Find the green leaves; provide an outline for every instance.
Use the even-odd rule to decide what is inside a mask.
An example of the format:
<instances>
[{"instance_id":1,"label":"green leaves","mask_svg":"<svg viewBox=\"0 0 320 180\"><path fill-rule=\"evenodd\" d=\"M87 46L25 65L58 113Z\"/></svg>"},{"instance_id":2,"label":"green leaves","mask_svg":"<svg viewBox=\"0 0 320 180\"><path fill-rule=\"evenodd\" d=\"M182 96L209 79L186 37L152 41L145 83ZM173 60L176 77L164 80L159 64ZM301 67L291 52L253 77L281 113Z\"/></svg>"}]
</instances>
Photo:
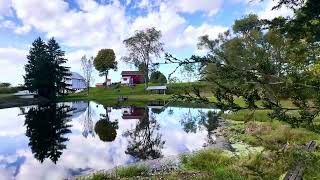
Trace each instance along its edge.
<instances>
[{"instance_id":1,"label":"green leaves","mask_svg":"<svg viewBox=\"0 0 320 180\"><path fill-rule=\"evenodd\" d=\"M112 69L117 70L117 63L115 59L116 59L115 53L114 53L113 49L101 49L98 53L96 57L94 58L94 62L93 62L96 69L96 70L100 72L100 75L108 75L108 71Z\"/></svg>"},{"instance_id":2,"label":"green leaves","mask_svg":"<svg viewBox=\"0 0 320 180\"><path fill-rule=\"evenodd\" d=\"M54 38L50 39L47 44L39 37L32 44L32 46L29 51L29 55L27 55L28 62L25 66L26 73L24 77L25 81L25 85L29 91L38 93L38 95L45 97L52 100L56 98L57 94L64 94L66 89L68 85L66 82L68 75L70 77L69 68L62 65L68 60L64 58L64 51L62 51L59 45Z\"/></svg>"}]
</instances>

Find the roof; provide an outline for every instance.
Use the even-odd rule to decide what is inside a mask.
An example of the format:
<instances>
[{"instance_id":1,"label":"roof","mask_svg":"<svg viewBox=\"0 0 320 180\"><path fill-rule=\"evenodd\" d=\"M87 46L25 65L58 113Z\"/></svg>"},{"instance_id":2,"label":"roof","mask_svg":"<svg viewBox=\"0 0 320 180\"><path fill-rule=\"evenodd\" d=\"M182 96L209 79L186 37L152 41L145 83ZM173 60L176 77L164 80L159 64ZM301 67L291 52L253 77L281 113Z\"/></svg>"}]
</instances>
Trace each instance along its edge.
<instances>
[{"instance_id":1,"label":"roof","mask_svg":"<svg viewBox=\"0 0 320 180\"><path fill-rule=\"evenodd\" d=\"M85 78L78 73L76 72L71 72L72 76L71 74L71 79L78 79L82 80Z\"/></svg>"},{"instance_id":2,"label":"roof","mask_svg":"<svg viewBox=\"0 0 320 180\"><path fill-rule=\"evenodd\" d=\"M150 86L145 89L147 90L166 90L167 88L167 86Z\"/></svg>"},{"instance_id":3,"label":"roof","mask_svg":"<svg viewBox=\"0 0 320 180\"><path fill-rule=\"evenodd\" d=\"M139 71L123 71L122 70L121 75L144 75Z\"/></svg>"}]
</instances>

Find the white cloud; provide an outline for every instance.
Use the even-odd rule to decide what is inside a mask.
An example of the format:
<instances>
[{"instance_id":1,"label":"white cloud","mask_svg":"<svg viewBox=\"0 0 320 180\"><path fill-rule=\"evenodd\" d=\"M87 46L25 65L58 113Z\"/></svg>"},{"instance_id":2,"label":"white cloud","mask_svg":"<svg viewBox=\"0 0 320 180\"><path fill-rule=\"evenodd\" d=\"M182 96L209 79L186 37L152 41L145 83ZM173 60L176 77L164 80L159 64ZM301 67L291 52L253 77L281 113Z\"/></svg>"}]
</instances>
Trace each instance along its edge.
<instances>
[{"instance_id":1,"label":"white cloud","mask_svg":"<svg viewBox=\"0 0 320 180\"><path fill-rule=\"evenodd\" d=\"M131 29L136 30L142 30L146 28L156 27L159 30L161 30L163 36L163 40L165 44L167 47L171 47L173 45L172 43L176 37L179 32L183 31L183 30L186 26L186 20L181 16L172 8L167 6L166 4L162 3L158 12L152 12L147 15L147 16L143 17L139 17L133 22L132 27Z\"/></svg>"},{"instance_id":2,"label":"white cloud","mask_svg":"<svg viewBox=\"0 0 320 180\"><path fill-rule=\"evenodd\" d=\"M248 7L246 11L246 14L253 13L258 15L260 19L266 19L270 20L276 17L282 16L284 17L291 16L293 15L293 11L290 9L284 6L279 9L272 10L273 7L279 4L279 0L267 0L262 2L258 1L249 1L248 4L252 5ZM246 0L238 0L241 1L248 1Z\"/></svg>"},{"instance_id":3,"label":"white cloud","mask_svg":"<svg viewBox=\"0 0 320 180\"><path fill-rule=\"evenodd\" d=\"M199 37L204 35L208 35L210 39L214 39L218 37L219 33L222 33L229 29L227 27L210 25L205 23L198 27L190 26L192 25L188 26L177 40L175 45L179 47L192 46L196 49L196 46L199 40Z\"/></svg>"},{"instance_id":4,"label":"white cloud","mask_svg":"<svg viewBox=\"0 0 320 180\"><path fill-rule=\"evenodd\" d=\"M14 32L17 34L25 34L31 31L31 29L32 29L30 25L22 25L24 26L16 27L14 30Z\"/></svg>"},{"instance_id":5,"label":"white cloud","mask_svg":"<svg viewBox=\"0 0 320 180\"><path fill-rule=\"evenodd\" d=\"M0 3L0 17L3 16L8 16L12 15L11 2L11 0L1 0Z\"/></svg>"},{"instance_id":6,"label":"white cloud","mask_svg":"<svg viewBox=\"0 0 320 180\"><path fill-rule=\"evenodd\" d=\"M16 13L17 18L20 25L9 22L2 25L13 30L17 34L25 34L32 30L45 34L47 38L54 37L66 47L70 47L74 50L65 54L69 60L68 65L75 71L81 71L80 63L80 58L85 54L88 56L95 56L99 49L104 48L113 48L116 54L120 71L125 69L127 70L133 68L120 61L120 57L125 54L125 48L122 42L136 31L151 27L155 27L162 32L163 37L162 39L165 44L165 49L188 47L195 48L198 40L198 36L205 35L201 33L215 33L222 27L205 24L198 26L191 26L187 20L179 12L192 13L199 11L206 13L208 15L213 15L221 8L222 0L211 2L205 0L200 2L191 0L186 3L181 0L170 1L150 0L142 0L138 2L127 0L125 4L140 3L141 8L144 7L148 9L147 15L132 18L130 15L126 14L126 7L117 1L112 1L106 4L100 4L93 0L75 0L80 10L71 9L67 1L59 0L54 1L32 0L13 0L12 7ZM118 80L120 76L116 73L111 73L112 78ZM34 11L35 7L37 7L37 11Z\"/></svg>"},{"instance_id":7,"label":"white cloud","mask_svg":"<svg viewBox=\"0 0 320 180\"><path fill-rule=\"evenodd\" d=\"M188 0L186 3L186 0L174 0L173 3L178 9L179 12L193 13L197 11L201 11L206 13L210 16L214 15L219 11L222 6L223 2L223 0Z\"/></svg>"},{"instance_id":8,"label":"white cloud","mask_svg":"<svg viewBox=\"0 0 320 180\"><path fill-rule=\"evenodd\" d=\"M48 37L54 36L58 39L62 40L65 45L72 47L79 47L94 48L109 47L115 49L120 49L119 45L113 46L118 43L125 34L126 24L125 10L116 3L104 5L98 5L94 0L78 0L81 11L76 11L69 9L68 3L62 0L52 1L32 0L28 1L20 0L16 0L13 4L16 10L18 16L25 25L29 25L34 27L38 30L46 33ZM34 11L34 7L37 7L38 11Z\"/></svg>"},{"instance_id":9,"label":"white cloud","mask_svg":"<svg viewBox=\"0 0 320 180\"><path fill-rule=\"evenodd\" d=\"M15 85L19 84L23 82L23 78L22 76L24 72L24 65L27 61L26 57L27 53L27 51L23 49L12 48L10 47L8 48L0 48L0 71L2 75L0 77L0 82L10 82Z\"/></svg>"}]
</instances>

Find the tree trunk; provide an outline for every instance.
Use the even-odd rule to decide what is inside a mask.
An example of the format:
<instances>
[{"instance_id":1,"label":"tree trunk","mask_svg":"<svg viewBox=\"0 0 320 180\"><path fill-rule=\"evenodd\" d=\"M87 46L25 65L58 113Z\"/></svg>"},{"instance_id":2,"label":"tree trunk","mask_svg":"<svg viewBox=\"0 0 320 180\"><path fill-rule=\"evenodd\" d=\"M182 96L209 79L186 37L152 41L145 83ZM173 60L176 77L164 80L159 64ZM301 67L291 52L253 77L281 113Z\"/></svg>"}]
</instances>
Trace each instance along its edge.
<instances>
[{"instance_id":1,"label":"tree trunk","mask_svg":"<svg viewBox=\"0 0 320 180\"><path fill-rule=\"evenodd\" d=\"M90 83L91 82L87 81L87 95L89 95Z\"/></svg>"},{"instance_id":2,"label":"tree trunk","mask_svg":"<svg viewBox=\"0 0 320 180\"><path fill-rule=\"evenodd\" d=\"M105 87L107 87L108 77L108 71L106 71L105 82Z\"/></svg>"},{"instance_id":3,"label":"tree trunk","mask_svg":"<svg viewBox=\"0 0 320 180\"><path fill-rule=\"evenodd\" d=\"M149 81L148 76L148 70L146 70L144 75L145 83L145 90L148 86L148 79Z\"/></svg>"}]
</instances>

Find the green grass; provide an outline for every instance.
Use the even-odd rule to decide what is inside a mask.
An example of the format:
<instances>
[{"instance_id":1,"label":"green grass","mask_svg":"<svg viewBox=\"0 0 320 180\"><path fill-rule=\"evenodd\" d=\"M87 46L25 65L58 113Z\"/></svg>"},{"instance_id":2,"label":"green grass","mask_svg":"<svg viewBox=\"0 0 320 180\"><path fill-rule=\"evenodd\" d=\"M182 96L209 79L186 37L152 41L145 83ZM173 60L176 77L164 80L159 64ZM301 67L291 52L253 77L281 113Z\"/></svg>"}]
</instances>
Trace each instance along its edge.
<instances>
[{"instance_id":1,"label":"green grass","mask_svg":"<svg viewBox=\"0 0 320 180\"><path fill-rule=\"evenodd\" d=\"M106 88L90 88L90 92L88 96L86 91L83 92L71 94L66 97L59 99L63 101L82 100L89 100L94 101L101 104L112 104L112 105L116 104L119 97L124 96L128 97L128 103L147 102L161 100L170 100L173 94L183 94L187 90L191 90L192 86L194 86L202 90L205 96L212 96L212 93L210 91L210 86L203 82L196 82L194 83L178 83L166 85L168 86L168 91L166 95L162 94L152 94L149 92L144 90L144 84L139 84L132 88L127 86L114 86ZM150 84L151 86L155 84Z\"/></svg>"},{"instance_id":2,"label":"green grass","mask_svg":"<svg viewBox=\"0 0 320 180\"><path fill-rule=\"evenodd\" d=\"M115 175L116 173L117 177L124 178L129 178L131 177L143 175L147 173L148 171L148 169L144 166L127 166L129 167L125 167L117 169L116 170Z\"/></svg>"},{"instance_id":3,"label":"green grass","mask_svg":"<svg viewBox=\"0 0 320 180\"><path fill-rule=\"evenodd\" d=\"M123 167L115 169L115 171L111 173L98 172L87 176L82 176L75 179L79 180L97 180L116 179L122 179L133 178L133 177L146 175L148 171L147 167L140 165L130 165L132 166Z\"/></svg>"},{"instance_id":4,"label":"green grass","mask_svg":"<svg viewBox=\"0 0 320 180\"><path fill-rule=\"evenodd\" d=\"M204 150L191 155L184 155L181 157L182 161L182 166L187 170L193 170L198 171L205 172L209 173L210 177L210 179L231 179L238 180L245 179L238 171L233 168L233 165L236 161L236 159L231 158L228 154L220 150L215 149L212 149L208 150Z\"/></svg>"}]
</instances>

